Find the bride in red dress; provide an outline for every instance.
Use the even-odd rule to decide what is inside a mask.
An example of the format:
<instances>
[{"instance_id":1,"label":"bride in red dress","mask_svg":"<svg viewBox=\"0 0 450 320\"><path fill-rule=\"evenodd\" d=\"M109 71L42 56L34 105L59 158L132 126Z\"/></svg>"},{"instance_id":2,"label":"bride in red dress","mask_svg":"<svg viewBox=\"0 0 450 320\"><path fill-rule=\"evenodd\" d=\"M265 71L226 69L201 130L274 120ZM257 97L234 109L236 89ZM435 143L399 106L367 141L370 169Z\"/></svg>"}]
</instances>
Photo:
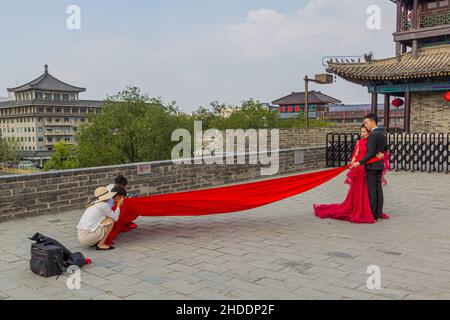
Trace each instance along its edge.
<instances>
[{"instance_id":1,"label":"bride in red dress","mask_svg":"<svg viewBox=\"0 0 450 320\"><path fill-rule=\"evenodd\" d=\"M343 203L339 204L313 204L315 215L323 219L328 218L349 221L353 223L376 223L370 206L368 190L366 180L366 174L364 166L360 166L352 169L347 173L347 177L345 183L350 186L347 196ZM361 126L361 133L362 139L357 142L354 153L352 157L352 163L357 162L363 158L367 151L367 142L370 133L365 126ZM384 176L390 170L389 155L386 151L385 153L379 153L376 158L371 159L368 163L379 161L384 161L385 169L383 172L383 186L386 186L387 182ZM383 219L389 219L389 215L383 214Z\"/></svg>"}]
</instances>

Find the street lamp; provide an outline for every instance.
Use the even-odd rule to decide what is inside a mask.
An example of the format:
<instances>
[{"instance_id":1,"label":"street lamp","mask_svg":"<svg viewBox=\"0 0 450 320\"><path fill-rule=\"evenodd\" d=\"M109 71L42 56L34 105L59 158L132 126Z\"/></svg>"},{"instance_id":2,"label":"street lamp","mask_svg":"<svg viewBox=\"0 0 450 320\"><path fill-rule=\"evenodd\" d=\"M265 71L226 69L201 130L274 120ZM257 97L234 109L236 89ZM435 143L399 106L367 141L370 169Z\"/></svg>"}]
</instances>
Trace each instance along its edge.
<instances>
[{"instance_id":1,"label":"street lamp","mask_svg":"<svg viewBox=\"0 0 450 320\"><path fill-rule=\"evenodd\" d=\"M306 74L304 78L305 84L305 108L306 124L306 128L310 127L309 126L309 82L314 82L318 84L331 84L335 81L333 75L329 74L316 74L314 79L309 78Z\"/></svg>"}]
</instances>

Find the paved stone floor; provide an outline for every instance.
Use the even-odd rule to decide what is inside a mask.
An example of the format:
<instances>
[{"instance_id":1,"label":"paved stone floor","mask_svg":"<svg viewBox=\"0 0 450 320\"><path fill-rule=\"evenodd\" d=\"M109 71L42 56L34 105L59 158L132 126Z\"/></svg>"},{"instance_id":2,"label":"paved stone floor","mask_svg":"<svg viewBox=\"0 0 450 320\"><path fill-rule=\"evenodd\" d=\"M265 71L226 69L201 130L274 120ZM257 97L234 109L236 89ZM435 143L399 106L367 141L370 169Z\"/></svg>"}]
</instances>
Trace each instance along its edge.
<instances>
[{"instance_id":1,"label":"paved stone floor","mask_svg":"<svg viewBox=\"0 0 450 320\"><path fill-rule=\"evenodd\" d=\"M28 266L30 243L26 238L38 232L55 237L72 249L79 250L75 229L81 212L68 212L59 216L34 217L0 224L0 299L450 299L450 176L445 174L407 173L391 173L389 177L390 184L386 189L386 211L392 215L392 220L372 225L357 225L339 221L316 219L310 207L314 203L328 203L342 201L347 189L341 176L326 185L306 193L278 203L247 212L219 216L188 218L140 218L138 230L120 236L116 241L116 250L109 252L97 252L91 249L82 249L85 254L93 259L93 265L83 268L81 276L81 290L69 290L66 286L67 274L57 280L40 278L31 273ZM381 290L367 289L367 269L371 264L381 267Z\"/></svg>"}]
</instances>

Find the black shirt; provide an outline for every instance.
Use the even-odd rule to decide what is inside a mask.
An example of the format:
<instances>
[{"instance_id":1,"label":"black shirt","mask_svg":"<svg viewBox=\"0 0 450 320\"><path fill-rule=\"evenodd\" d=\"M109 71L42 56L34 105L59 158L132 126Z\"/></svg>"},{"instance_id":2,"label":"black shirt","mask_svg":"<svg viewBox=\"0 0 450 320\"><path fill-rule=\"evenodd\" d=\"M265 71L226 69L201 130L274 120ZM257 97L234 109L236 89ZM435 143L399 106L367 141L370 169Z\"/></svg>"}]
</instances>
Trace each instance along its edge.
<instances>
[{"instance_id":1,"label":"black shirt","mask_svg":"<svg viewBox=\"0 0 450 320\"><path fill-rule=\"evenodd\" d=\"M387 151L387 141L384 132L383 128L378 127L373 129L369 137L367 144L367 151L366 155L360 162L361 165L366 165L366 171L367 170L384 171L384 162L380 161L370 164L366 164L366 162L375 157L378 153Z\"/></svg>"}]
</instances>

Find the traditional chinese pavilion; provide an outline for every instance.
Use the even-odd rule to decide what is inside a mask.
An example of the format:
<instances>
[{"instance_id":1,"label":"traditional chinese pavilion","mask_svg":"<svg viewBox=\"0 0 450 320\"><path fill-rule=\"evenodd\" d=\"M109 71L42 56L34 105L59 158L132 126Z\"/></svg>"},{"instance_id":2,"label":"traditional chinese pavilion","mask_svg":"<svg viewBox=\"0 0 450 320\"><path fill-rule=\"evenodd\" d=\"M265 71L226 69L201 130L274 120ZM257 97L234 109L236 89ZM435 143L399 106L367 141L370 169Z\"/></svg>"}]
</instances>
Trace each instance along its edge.
<instances>
[{"instance_id":1,"label":"traditional chinese pavilion","mask_svg":"<svg viewBox=\"0 0 450 320\"><path fill-rule=\"evenodd\" d=\"M375 60L371 54L365 55L363 59L357 59L337 57L326 58L327 71L354 83L365 86L372 95L372 112L377 113L378 95L384 95L384 101L385 127L389 128L391 123L389 115L392 99L402 99L404 104L404 128L406 132L450 132L450 103L444 99L444 94L450 90L450 0L390 0L397 5L397 25L393 40L396 44L396 57Z\"/></svg>"},{"instance_id":2,"label":"traditional chinese pavilion","mask_svg":"<svg viewBox=\"0 0 450 320\"><path fill-rule=\"evenodd\" d=\"M54 147L57 143L76 144L75 137L79 127L89 121L89 114L100 113L104 101L81 100L79 95L87 89L68 84L56 78L49 73L48 67L46 64L44 73L32 81L18 87L7 89L10 95L9 101L0 101L0 135L8 139L16 139L20 144L20 148L23 159L34 161L41 167L54 153Z\"/></svg>"},{"instance_id":3,"label":"traditional chinese pavilion","mask_svg":"<svg viewBox=\"0 0 450 320\"><path fill-rule=\"evenodd\" d=\"M305 92L293 92L286 96L276 100L272 102L272 104L278 106L279 113L281 118L289 118L296 117L301 111L305 112ZM341 103L341 101L325 94L319 91L309 91L309 117L314 118L318 117L321 113L329 111L329 106Z\"/></svg>"}]
</instances>

